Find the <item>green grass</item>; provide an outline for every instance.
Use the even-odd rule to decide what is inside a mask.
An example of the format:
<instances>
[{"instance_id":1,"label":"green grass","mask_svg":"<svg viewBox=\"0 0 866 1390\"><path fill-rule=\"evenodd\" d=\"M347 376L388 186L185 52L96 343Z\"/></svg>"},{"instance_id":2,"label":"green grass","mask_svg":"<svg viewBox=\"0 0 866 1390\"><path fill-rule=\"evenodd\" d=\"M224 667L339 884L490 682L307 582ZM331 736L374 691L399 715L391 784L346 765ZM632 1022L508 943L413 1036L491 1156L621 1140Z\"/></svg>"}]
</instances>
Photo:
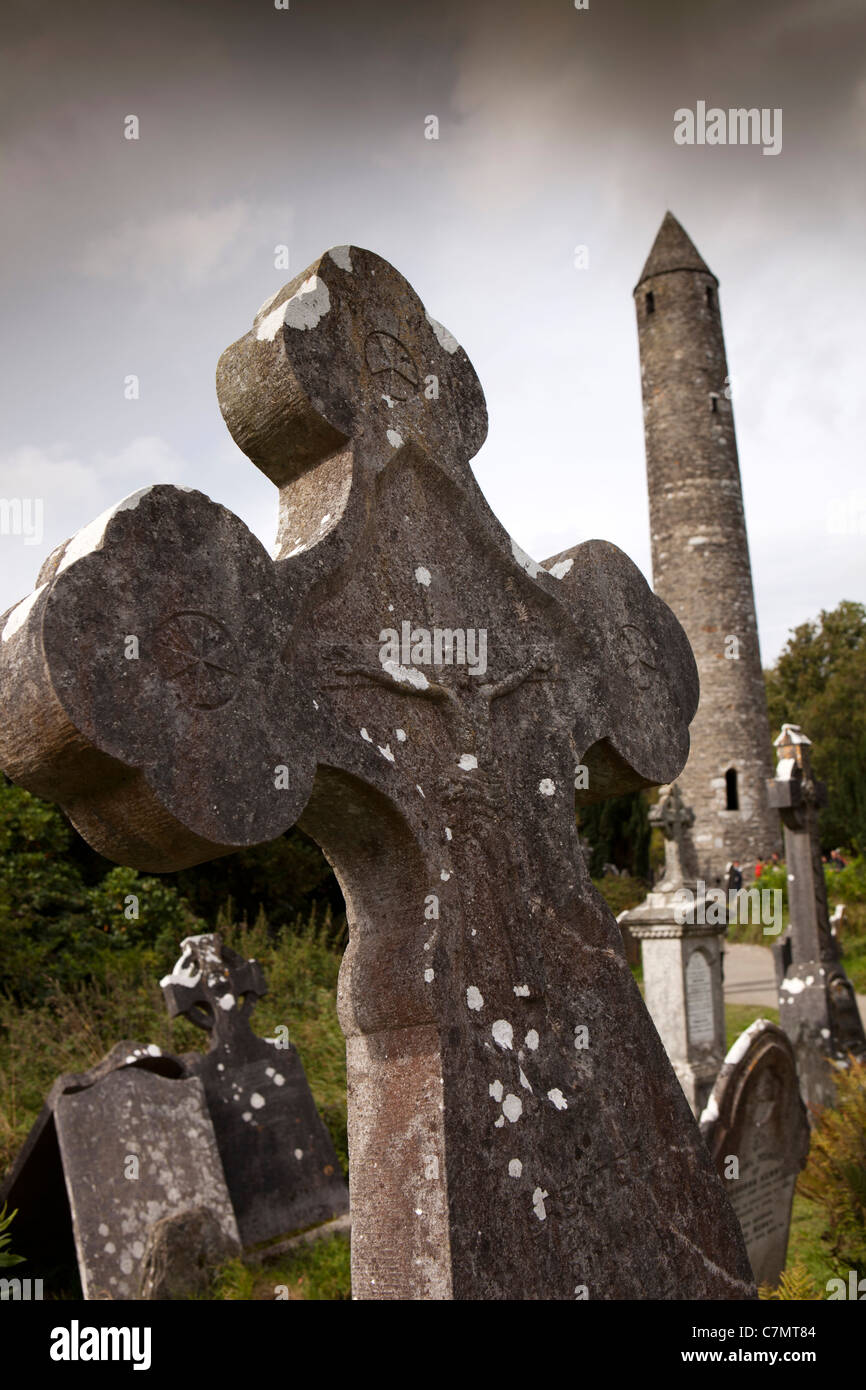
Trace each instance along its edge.
<instances>
[{"instance_id":1,"label":"green grass","mask_svg":"<svg viewBox=\"0 0 866 1390\"><path fill-rule=\"evenodd\" d=\"M272 1301L276 1300L341 1301L351 1299L350 1250L349 1238L341 1234L335 1234L295 1248L291 1253L260 1265L245 1264L241 1259L232 1260L217 1272L209 1295L211 1299L227 1301Z\"/></svg>"},{"instance_id":2,"label":"green grass","mask_svg":"<svg viewBox=\"0 0 866 1390\"><path fill-rule=\"evenodd\" d=\"M842 959L847 974L858 993L866 993L866 903L853 903L846 906L847 921L841 937Z\"/></svg>"},{"instance_id":3,"label":"green grass","mask_svg":"<svg viewBox=\"0 0 866 1390\"><path fill-rule=\"evenodd\" d=\"M778 1009L766 1006L736 1004L726 1003L725 1008L726 1034L726 1051L730 1049L739 1036L755 1021L759 1018L765 1018L774 1023L778 1023Z\"/></svg>"}]
</instances>

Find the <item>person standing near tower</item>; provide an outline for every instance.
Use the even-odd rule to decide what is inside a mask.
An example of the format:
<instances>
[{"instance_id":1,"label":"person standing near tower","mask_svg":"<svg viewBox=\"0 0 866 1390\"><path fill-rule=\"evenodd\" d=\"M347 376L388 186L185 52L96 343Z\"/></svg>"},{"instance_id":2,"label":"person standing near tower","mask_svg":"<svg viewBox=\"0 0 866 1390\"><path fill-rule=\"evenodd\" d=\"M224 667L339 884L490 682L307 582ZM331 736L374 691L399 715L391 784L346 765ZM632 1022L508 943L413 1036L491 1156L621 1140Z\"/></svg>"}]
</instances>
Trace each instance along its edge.
<instances>
[{"instance_id":1,"label":"person standing near tower","mask_svg":"<svg viewBox=\"0 0 866 1390\"><path fill-rule=\"evenodd\" d=\"M701 684L700 706L691 728L691 754L679 781L684 800L695 810L690 875L712 884L723 884L727 863L753 864L762 853L782 847L778 813L769 806L765 783L772 774L771 742L760 653L729 378L718 298L718 282L677 220L667 212L634 292L638 324L650 514L654 591L667 602L687 632L698 666Z\"/></svg>"}]
</instances>

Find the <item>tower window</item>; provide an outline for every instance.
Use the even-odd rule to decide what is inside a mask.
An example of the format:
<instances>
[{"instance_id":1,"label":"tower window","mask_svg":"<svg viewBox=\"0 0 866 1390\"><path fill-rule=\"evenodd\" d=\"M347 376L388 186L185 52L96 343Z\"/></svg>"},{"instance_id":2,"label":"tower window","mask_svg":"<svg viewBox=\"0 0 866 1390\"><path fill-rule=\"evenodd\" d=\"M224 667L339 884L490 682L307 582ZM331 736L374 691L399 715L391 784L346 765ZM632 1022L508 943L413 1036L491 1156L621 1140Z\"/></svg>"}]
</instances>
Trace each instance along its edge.
<instances>
[{"instance_id":1,"label":"tower window","mask_svg":"<svg viewBox=\"0 0 866 1390\"><path fill-rule=\"evenodd\" d=\"M731 811L735 811L739 810L737 775L736 769L730 768L725 772L726 795L726 810Z\"/></svg>"},{"instance_id":2,"label":"tower window","mask_svg":"<svg viewBox=\"0 0 866 1390\"><path fill-rule=\"evenodd\" d=\"M654 292L650 291L645 294L645 302L647 314L651 314L655 311L654 296Z\"/></svg>"},{"instance_id":3,"label":"tower window","mask_svg":"<svg viewBox=\"0 0 866 1390\"><path fill-rule=\"evenodd\" d=\"M712 413L717 413L718 409L718 393L710 393L710 408Z\"/></svg>"},{"instance_id":4,"label":"tower window","mask_svg":"<svg viewBox=\"0 0 866 1390\"><path fill-rule=\"evenodd\" d=\"M713 290L712 286L706 286L706 300L707 304L710 309L715 309L715 302Z\"/></svg>"}]
</instances>

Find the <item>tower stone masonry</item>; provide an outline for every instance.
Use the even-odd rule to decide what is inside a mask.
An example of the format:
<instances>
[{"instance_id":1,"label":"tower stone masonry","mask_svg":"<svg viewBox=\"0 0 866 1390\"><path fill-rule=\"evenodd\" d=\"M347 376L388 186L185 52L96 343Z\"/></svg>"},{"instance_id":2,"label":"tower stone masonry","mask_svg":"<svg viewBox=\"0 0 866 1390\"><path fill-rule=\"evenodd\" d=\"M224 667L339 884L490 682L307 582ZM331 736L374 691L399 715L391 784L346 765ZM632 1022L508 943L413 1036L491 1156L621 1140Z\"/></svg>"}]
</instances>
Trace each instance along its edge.
<instances>
[{"instance_id":1,"label":"tower stone masonry","mask_svg":"<svg viewBox=\"0 0 866 1390\"><path fill-rule=\"evenodd\" d=\"M688 876L720 884L730 861L738 860L747 875L757 858L782 849L778 813L769 807L765 780L772 775L771 746L728 373L718 294L718 282L677 220L667 212L634 292L638 323L650 515L653 580L656 593L672 608L689 637L700 673L700 705L691 729L691 753L679 781L684 799L696 812L690 845L695 861L683 866Z\"/></svg>"}]
</instances>

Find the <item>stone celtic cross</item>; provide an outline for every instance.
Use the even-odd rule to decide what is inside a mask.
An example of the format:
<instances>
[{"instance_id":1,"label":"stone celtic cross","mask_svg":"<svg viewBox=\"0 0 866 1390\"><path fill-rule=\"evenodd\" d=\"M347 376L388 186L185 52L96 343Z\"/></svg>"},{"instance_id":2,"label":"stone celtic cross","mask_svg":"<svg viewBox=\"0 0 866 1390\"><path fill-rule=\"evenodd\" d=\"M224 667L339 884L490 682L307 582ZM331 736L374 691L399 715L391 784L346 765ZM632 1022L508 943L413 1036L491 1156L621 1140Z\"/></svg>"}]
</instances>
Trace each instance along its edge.
<instances>
[{"instance_id":1,"label":"stone celtic cross","mask_svg":"<svg viewBox=\"0 0 866 1390\"><path fill-rule=\"evenodd\" d=\"M695 822L694 811L684 803L678 785L674 784L669 788L665 788L658 802L649 808L648 817L650 824L661 829L665 839L665 868L663 878L664 885L672 884L683 885L688 851L685 838L687 832Z\"/></svg>"},{"instance_id":2,"label":"stone celtic cross","mask_svg":"<svg viewBox=\"0 0 866 1390\"><path fill-rule=\"evenodd\" d=\"M0 760L14 780L59 802L89 841L112 859L166 872L274 838L297 822L325 849L345 892L350 932L337 1003L347 1041L354 1295L360 1298L750 1297L752 1280L737 1223L626 964L616 922L591 886L579 853L574 812L575 768L588 768L590 800L673 780L684 765L697 694L696 668L684 632L632 563L612 545L591 540L539 566L514 545L486 504L469 467L487 432L483 394L466 354L387 261L346 246L330 251L261 307L249 332L223 354L216 378L221 409L236 443L279 489L279 531L273 559L239 519L197 491L157 485L131 496L48 557L34 593L5 618L0 664L5 711Z\"/></svg>"}]
</instances>

